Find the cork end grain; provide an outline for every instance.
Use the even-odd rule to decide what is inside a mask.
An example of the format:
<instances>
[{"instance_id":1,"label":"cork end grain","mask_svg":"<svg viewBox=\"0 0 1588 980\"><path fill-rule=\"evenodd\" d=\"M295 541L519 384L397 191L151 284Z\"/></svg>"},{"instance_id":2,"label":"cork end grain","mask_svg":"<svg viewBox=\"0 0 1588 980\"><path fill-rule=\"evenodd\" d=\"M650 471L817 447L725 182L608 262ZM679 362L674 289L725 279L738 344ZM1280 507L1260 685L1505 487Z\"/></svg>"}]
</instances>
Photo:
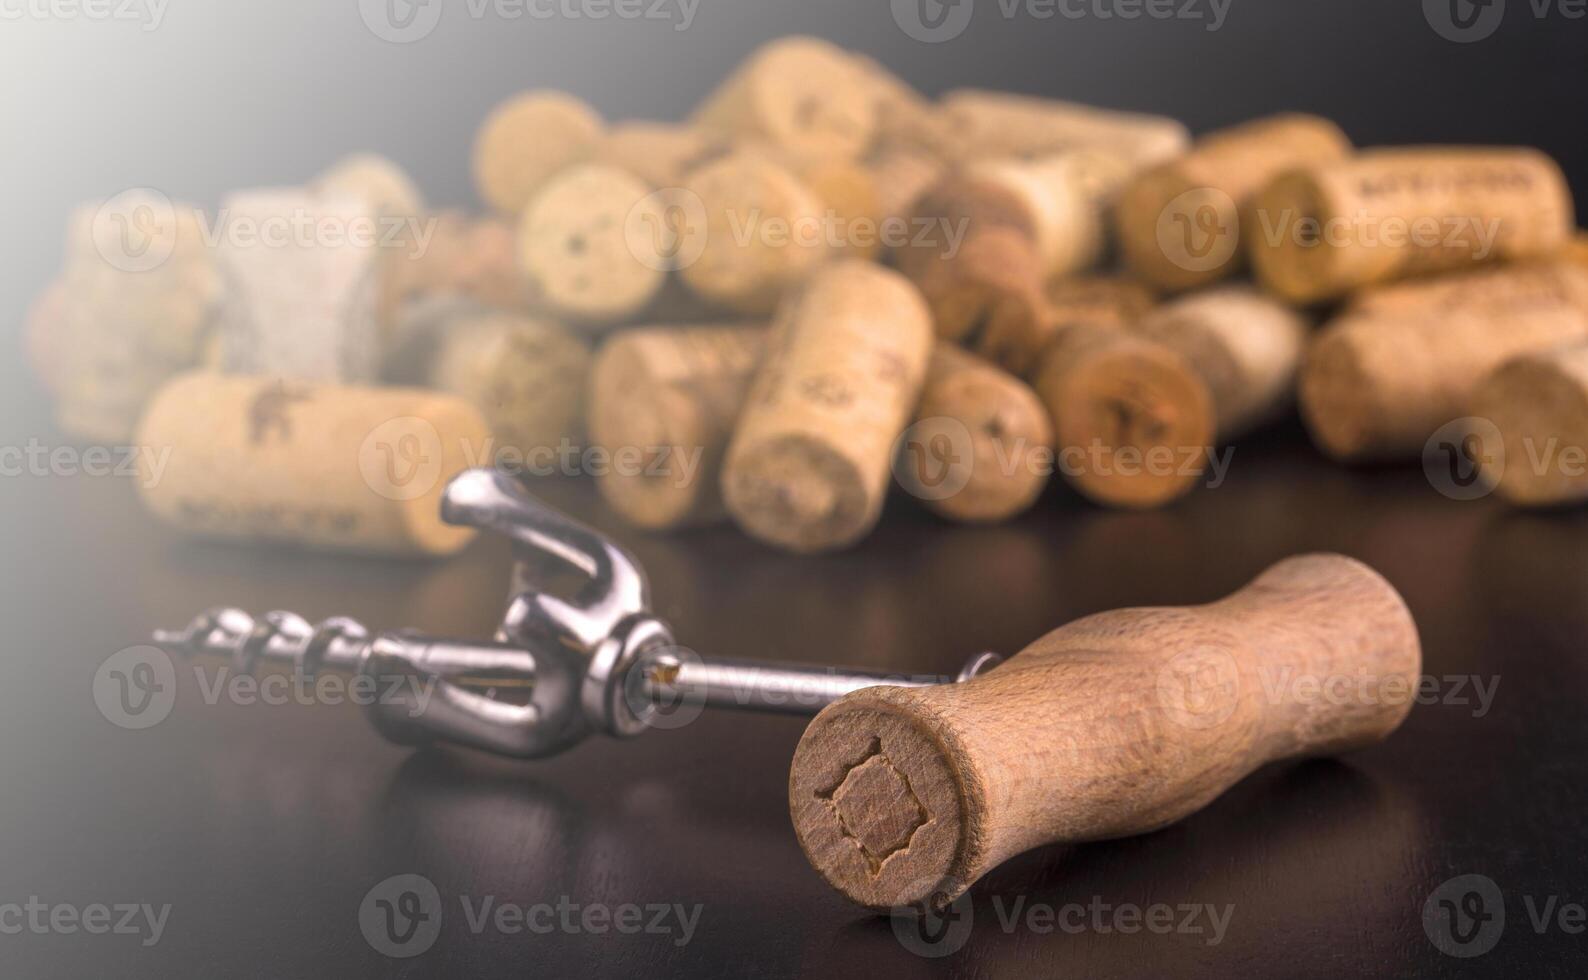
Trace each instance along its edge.
<instances>
[{"instance_id":1,"label":"cork end grain","mask_svg":"<svg viewBox=\"0 0 1588 980\"><path fill-rule=\"evenodd\" d=\"M1379 424L1386 411L1374 397L1378 389L1377 374L1370 363L1369 339L1360 329L1344 324L1327 330L1314 341L1306 356L1299 379L1298 396L1301 415L1318 448L1336 460L1349 461L1363 458L1377 441Z\"/></svg>"},{"instance_id":2,"label":"cork end grain","mask_svg":"<svg viewBox=\"0 0 1588 980\"><path fill-rule=\"evenodd\" d=\"M1484 477L1507 502L1524 507L1551 507L1588 500L1588 478L1582 476L1580 462L1588 451L1588 348L1577 348L1513 359L1488 377L1473 395L1472 410L1475 417L1491 421L1500 434L1501 445L1481 454L1479 465Z\"/></svg>"},{"instance_id":3,"label":"cork end grain","mask_svg":"<svg viewBox=\"0 0 1588 980\"><path fill-rule=\"evenodd\" d=\"M801 847L814 868L829 884L855 903L879 912L942 905L961 894L971 878L964 871L978 862L971 814L977 811L981 794L958 759L952 735L904 699L882 689L870 689L846 697L821 713L806 731L795 754L790 777L790 812Z\"/></svg>"},{"instance_id":4,"label":"cork end grain","mask_svg":"<svg viewBox=\"0 0 1588 980\"><path fill-rule=\"evenodd\" d=\"M723 495L728 508L747 532L767 542L801 553L841 549L861 540L881 515L852 460L819 437L790 434L758 444L735 459L735 465L724 473Z\"/></svg>"},{"instance_id":5,"label":"cork end grain","mask_svg":"<svg viewBox=\"0 0 1588 980\"><path fill-rule=\"evenodd\" d=\"M1309 236L1308 229L1323 227L1334 215L1327 192L1315 176L1306 170L1291 170L1279 176L1258 194L1243 231L1248 241L1255 275L1268 289L1291 303L1308 304L1332 297L1345 287L1337 267L1343 250L1328 246L1321 238Z\"/></svg>"}]
</instances>

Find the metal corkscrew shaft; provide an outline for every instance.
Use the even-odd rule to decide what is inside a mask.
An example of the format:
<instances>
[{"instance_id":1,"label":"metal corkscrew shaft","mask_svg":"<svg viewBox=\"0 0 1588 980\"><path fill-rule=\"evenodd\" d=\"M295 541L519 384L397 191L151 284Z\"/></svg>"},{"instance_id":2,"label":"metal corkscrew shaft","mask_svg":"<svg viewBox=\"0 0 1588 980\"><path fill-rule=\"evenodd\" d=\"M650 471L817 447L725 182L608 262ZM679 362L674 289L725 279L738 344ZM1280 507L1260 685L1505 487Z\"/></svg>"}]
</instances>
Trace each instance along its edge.
<instances>
[{"instance_id":1,"label":"metal corkscrew shaft","mask_svg":"<svg viewBox=\"0 0 1588 980\"><path fill-rule=\"evenodd\" d=\"M635 559L609 540L538 502L510 477L491 470L471 470L457 477L446 489L441 512L447 522L491 529L512 537L517 558L508 610L492 642L432 638L411 630L374 634L354 620L338 616L315 625L295 613L276 611L257 618L235 607L210 610L179 631L157 631L153 639L171 653L228 658L238 672L252 673L268 665L311 678L324 669L369 677L384 693L369 704L372 721L384 735L405 745L440 739L515 757L538 758L564 751L594 731L632 737L672 711L706 707L812 715L848 692L879 685L920 687L968 679L1000 661L993 653L974 656L957 677L915 676L805 665L704 658L675 644L669 627L649 613L648 584ZM567 598L540 592L533 586L547 557L572 566L585 575L585 583Z\"/></svg>"}]
</instances>

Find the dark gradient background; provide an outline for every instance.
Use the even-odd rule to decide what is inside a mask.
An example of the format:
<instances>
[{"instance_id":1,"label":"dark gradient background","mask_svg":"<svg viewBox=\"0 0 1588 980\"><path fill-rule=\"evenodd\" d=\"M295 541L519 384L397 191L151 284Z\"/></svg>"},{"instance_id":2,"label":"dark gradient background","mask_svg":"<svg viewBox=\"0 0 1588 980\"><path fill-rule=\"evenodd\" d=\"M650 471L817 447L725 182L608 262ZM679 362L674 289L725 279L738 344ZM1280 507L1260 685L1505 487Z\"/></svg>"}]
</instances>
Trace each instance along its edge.
<instances>
[{"instance_id":1,"label":"dark gradient background","mask_svg":"<svg viewBox=\"0 0 1588 980\"><path fill-rule=\"evenodd\" d=\"M1501 678L1491 714L1448 703L1418 708L1394 740L1349 760L1267 770L1188 822L1139 841L1037 851L999 870L978 893L978 930L965 950L940 962L918 959L824 888L804 864L787 823L784 783L797 720L715 717L627 744L601 740L537 765L385 746L351 709L207 707L186 682L172 718L150 732L125 733L98 716L89 691L95 669L112 652L215 603L356 615L375 625L484 636L497 617L508 559L496 541L443 565L392 564L181 542L149 522L125 480L0 479L0 901L173 903L164 941L148 951L118 937L0 935L0 976L38 976L1070 976L1581 976L1583 936L1531 930L1522 897L1588 901L1582 815L1587 805L1588 520L1577 514L1514 515L1492 500L1460 504L1434 493L1416 467L1347 470L1322 462L1293 423L1241 446L1228 486L1151 515L1097 511L1057 486L1029 517L998 529L951 528L897 499L877 536L850 555L809 561L771 553L726 528L666 539L626 531L573 480L539 489L631 545L652 570L659 610L692 646L723 653L942 671L984 646L1007 652L1071 617L1123 605L1210 601L1291 552L1332 548L1369 560L1404 592L1422 628L1428 672ZM935 46L908 38L880 0L702 0L688 31L657 21L473 18L456 2L422 42L392 45L367 31L355 0L171 1L161 25L0 18L0 344L14 352L24 306L59 266L68 209L140 185L211 208L231 189L302 181L350 151L381 151L412 172L433 205L472 205L467 156L476 127L494 103L521 89L548 85L581 94L611 118L679 118L758 43L793 31L820 35L870 54L930 94L960 85L999 88L1174 115L1199 132L1274 111L1307 110L1335 118L1358 143L1530 143L1553 153L1588 200L1588 24L1514 0L1494 37L1462 46L1435 33L1416 0L1235 0L1220 32L1196 22L1004 18L984 0L964 36ZM409 870L429 875L447 896L705 903L700 933L682 950L657 937L467 936L453 900L440 943L417 961L386 961L362 942L355 911L376 880ZM1190 937L1001 934L986 897L998 894L1046 902L1234 902L1231 936L1217 948ZM1436 884L1469 871L1493 876L1507 895L1508 930L1494 952L1470 962L1439 955L1422 931L1422 903ZM60 441L34 384L12 354L0 359L0 445Z\"/></svg>"}]
</instances>

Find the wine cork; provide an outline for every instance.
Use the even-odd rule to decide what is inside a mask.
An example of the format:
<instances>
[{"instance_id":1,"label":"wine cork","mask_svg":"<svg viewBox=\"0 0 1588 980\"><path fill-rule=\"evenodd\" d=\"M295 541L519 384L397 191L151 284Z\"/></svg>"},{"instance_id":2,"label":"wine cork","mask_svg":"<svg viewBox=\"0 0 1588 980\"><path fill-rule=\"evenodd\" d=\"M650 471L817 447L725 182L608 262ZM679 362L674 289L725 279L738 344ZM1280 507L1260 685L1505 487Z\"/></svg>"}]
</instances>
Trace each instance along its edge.
<instances>
[{"instance_id":1,"label":"wine cork","mask_svg":"<svg viewBox=\"0 0 1588 980\"><path fill-rule=\"evenodd\" d=\"M1304 316L1248 287L1230 286L1195 294L1156 308L1137 324L1139 333L1179 353L1204 381L1213 399L1218 440L1228 442L1278 417L1293 405L1296 378L1310 328Z\"/></svg>"},{"instance_id":2,"label":"wine cork","mask_svg":"<svg viewBox=\"0 0 1588 980\"><path fill-rule=\"evenodd\" d=\"M59 390L67 335L68 297L63 279L57 278L49 283L32 302L24 320L23 342L25 359L33 376L44 390L52 394Z\"/></svg>"},{"instance_id":3,"label":"wine cork","mask_svg":"<svg viewBox=\"0 0 1588 980\"><path fill-rule=\"evenodd\" d=\"M537 89L517 96L494 109L483 125L475 141L473 162L474 176L480 196L487 205L504 215L517 216L546 181L567 167L589 157L605 126L599 114L582 100L566 93Z\"/></svg>"},{"instance_id":4,"label":"wine cork","mask_svg":"<svg viewBox=\"0 0 1588 980\"><path fill-rule=\"evenodd\" d=\"M1501 311L1518 306L1559 303L1588 312L1588 266L1580 266L1566 259L1557 258L1482 269L1478 271L1452 274L1367 289L1354 296L1346 311L1354 315L1428 316L1467 312L1475 310Z\"/></svg>"},{"instance_id":5,"label":"wine cork","mask_svg":"<svg viewBox=\"0 0 1588 980\"><path fill-rule=\"evenodd\" d=\"M1042 156L1080 148L1106 150L1127 158L1135 168L1144 168L1183 154L1191 143L1185 125L1165 117L1106 109L1018 94L958 88L945 94L940 101L941 110L952 131L958 134L960 144L976 159Z\"/></svg>"},{"instance_id":6,"label":"wine cork","mask_svg":"<svg viewBox=\"0 0 1588 980\"><path fill-rule=\"evenodd\" d=\"M381 273L381 252L373 214L364 202L352 196L321 197L305 191L282 189L241 192L230 196L224 206L230 222L259 229L259 235L226 235L216 252L227 287L220 322L224 369L232 373L271 375L310 381L367 382L378 377L380 357L376 293Z\"/></svg>"},{"instance_id":7,"label":"wine cork","mask_svg":"<svg viewBox=\"0 0 1588 980\"><path fill-rule=\"evenodd\" d=\"M429 380L431 387L463 397L480 411L495 438L498 457L507 463L534 462L545 454L579 442L583 432L583 411L592 354L586 344L556 323L521 314L488 311L455 317L442 334Z\"/></svg>"},{"instance_id":8,"label":"wine cork","mask_svg":"<svg viewBox=\"0 0 1588 980\"><path fill-rule=\"evenodd\" d=\"M1475 310L1427 317L1349 316L1336 320L1317 336L1306 354L1299 385L1301 411L1315 441L1324 452L1339 460L1416 458L1439 427L1469 414L1471 393L1487 374L1512 357L1578 342L1588 336L1588 318L1580 311L1559 303L1540 303L1497 311Z\"/></svg>"},{"instance_id":9,"label":"wine cork","mask_svg":"<svg viewBox=\"0 0 1588 980\"><path fill-rule=\"evenodd\" d=\"M393 162L376 154L355 154L339 161L311 182L308 189L322 196L352 195L365 202L373 212L388 221L417 217L425 211L423 198L411 178Z\"/></svg>"},{"instance_id":10,"label":"wine cork","mask_svg":"<svg viewBox=\"0 0 1588 980\"><path fill-rule=\"evenodd\" d=\"M1499 434L1500 445L1474 454L1482 477L1505 499L1520 506L1555 506L1588 502L1588 346L1575 346L1518 357L1505 363L1478 385L1470 402L1472 416L1489 421Z\"/></svg>"},{"instance_id":11,"label":"wine cork","mask_svg":"<svg viewBox=\"0 0 1588 980\"><path fill-rule=\"evenodd\" d=\"M1252 200L1268 181L1287 169L1338 162L1350 155L1352 144L1334 123L1320 117L1286 113L1218 131L1199 139L1188 154L1137 175L1120 194L1115 223L1124 261L1137 276L1163 290L1179 291L1215 283L1238 271L1244 263L1242 210L1249 214Z\"/></svg>"},{"instance_id":12,"label":"wine cork","mask_svg":"<svg viewBox=\"0 0 1588 980\"><path fill-rule=\"evenodd\" d=\"M532 289L559 315L585 323L604 324L638 314L658 295L666 276L664 263L647 260L643 247L631 236L644 233L647 222L636 210L647 210L655 227L663 221L661 205L644 182L625 171L607 165L585 164L570 168L544 184L526 208L518 228L520 261Z\"/></svg>"},{"instance_id":13,"label":"wine cork","mask_svg":"<svg viewBox=\"0 0 1588 980\"><path fill-rule=\"evenodd\" d=\"M1576 236L1568 245L1563 256L1581 266L1588 267L1588 234L1580 230Z\"/></svg>"},{"instance_id":14,"label":"wine cork","mask_svg":"<svg viewBox=\"0 0 1588 980\"><path fill-rule=\"evenodd\" d=\"M144 404L167 379L197 363L206 334L213 328L222 282L197 209L151 192L133 192L100 204L76 209L70 222L57 336L53 350L57 422L67 435L77 440L121 444L130 438Z\"/></svg>"},{"instance_id":15,"label":"wine cork","mask_svg":"<svg viewBox=\"0 0 1588 980\"><path fill-rule=\"evenodd\" d=\"M915 423L900 450L898 473L902 486L940 515L963 522L990 523L1008 519L1031 507L1045 486L1053 468L1053 431L1046 406L1026 384L988 362L950 344L938 342L930 360Z\"/></svg>"},{"instance_id":16,"label":"wine cork","mask_svg":"<svg viewBox=\"0 0 1588 980\"><path fill-rule=\"evenodd\" d=\"M438 507L448 479L489 455L487 425L474 408L459 398L415 389L377 389L200 373L175 378L153 399L139 426L142 500L155 515L176 528L204 537L289 543L313 549L392 555L445 555L461 550L475 531L444 524Z\"/></svg>"},{"instance_id":17,"label":"wine cork","mask_svg":"<svg viewBox=\"0 0 1588 980\"><path fill-rule=\"evenodd\" d=\"M868 159L868 169L877 193L877 213L884 221L895 221L913 237L915 229L909 227L909 221L923 195L943 178L946 167L940 161L928 154L908 149L887 149ZM907 241L893 243L894 249L906 245Z\"/></svg>"},{"instance_id":18,"label":"wine cork","mask_svg":"<svg viewBox=\"0 0 1588 980\"><path fill-rule=\"evenodd\" d=\"M1291 302L1305 303L1338 297L1358 288L1412 275L1470 267L1491 259L1520 259L1547 255L1565 246L1573 229L1574 209L1570 191L1557 164L1540 151L1521 148L1435 148L1372 150L1346 160L1285 171L1258 194L1254 207L1255 234L1248 236L1254 268L1264 285Z\"/></svg>"},{"instance_id":19,"label":"wine cork","mask_svg":"<svg viewBox=\"0 0 1588 980\"><path fill-rule=\"evenodd\" d=\"M696 198L702 220L687 223L678 244L682 280L707 302L745 314L769 314L790 288L801 282L831 256L824 202L792 173L763 154L743 150L706 165L686 177L685 185Z\"/></svg>"},{"instance_id":20,"label":"wine cork","mask_svg":"<svg viewBox=\"0 0 1588 980\"><path fill-rule=\"evenodd\" d=\"M688 173L728 150L724 140L694 127L672 124L644 122L628 122L615 125L597 141L592 151L591 162L615 167L633 174L654 189L680 186Z\"/></svg>"},{"instance_id":21,"label":"wine cork","mask_svg":"<svg viewBox=\"0 0 1588 980\"><path fill-rule=\"evenodd\" d=\"M1088 149L1067 151L1028 161L988 161L971 165L965 172L969 178L1002 187L1018 201L1025 212L1024 224L1031 228L1044 279L1074 274L1098 263L1109 245L1107 210L1114 196L1133 171L1124 157L1107 152Z\"/></svg>"},{"instance_id":22,"label":"wine cork","mask_svg":"<svg viewBox=\"0 0 1588 980\"><path fill-rule=\"evenodd\" d=\"M720 495L721 462L765 345L765 329L740 324L720 326L648 327L624 331L603 345L591 374L589 416L591 442L611 453L615 464L597 478L597 485L607 503L625 520L643 529L662 530L714 522L728 517Z\"/></svg>"},{"instance_id":23,"label":"wine cork","mask_svg":"<svg viewBox=\"0 0 1588 980\"><path fill-rule=\"evenodd\" d=\"M873 88L866 70L842 49L815 38L795 36L772 41L756 50L697 110L691 120L699 128L736 139L765 142L803 161L858 159L871 145L878 118Z\"/></svg>"},{"instance_id":24,"label":"wine cork","mask_svg":"<svg viewBox=\"0 0 1588 980\"><path fill-rule=\"evenodd\" d=\"M1053 419L1059 471L1080 493L1100 504L1132 508L1149 508L1163 505L1188 492L1204 472L1215 434L1216 416L1212 398L1204 382L1179 354L1142 336L1107 328L1079 326L1065 331L1046 352L1033 385Z\"/></svg>"},{"instance_id":25,"label":"wine cork","mask_svg":"<svg viewBox=\"0 0 1588 980\"><path fill-rule=\"evenodd\" d=\"M868 81L875 107L876 122L872 150L878 154L902 153L915 156L924 156L941 163L958 159L965 154L962 139L938 107L905 81L874 60L856 53L851 55L853 62L859 66Z\"/></svg>"},{"instance_id":26,"label":"wine cork","mask_svg":"<svg viewBox=\"0 0 1588 980\"><path fill-rule=\"evenodd\" d=\"M875 258L881 250L881 238L883 233L882 192L876 175L861 161L831 160L802 169L798 176L823 204L833 230L832 243L838 255L866 259Z\"/></svg>"},{"instance_id":27,"label":"wine cork","mask_svg":"<svg viewBox=\"0 0 1588 980\"><path fill-rule=\"evenodd\" d=\"M723 495L730 513L748 533L766 542L803 554L841 548L859 541L878 522L887 488L894 442L909 421L918 398L932 346L931 314L916 290L899 274L856 260L844 260L822 271L781 308L766 353L732 439L723 471Z\"/></svg>"},{"instance_id":28,"label":"wine cork","mask_svg":"<svg viewBox=\"0 0 1588 980\"><path fill-rule=\"evenodd\" d=\"M1053 340L1070 327L1081 326L1120 329L1131 326L1148 313L1156 301L1151 291L1136 281L1119 277L1086 276L1051 280L1036 303L1017 296L994 307L978 340L978 352L1021 377L1030 377L1041 363L1042 356Z\"/></svg>"}]
</instances>

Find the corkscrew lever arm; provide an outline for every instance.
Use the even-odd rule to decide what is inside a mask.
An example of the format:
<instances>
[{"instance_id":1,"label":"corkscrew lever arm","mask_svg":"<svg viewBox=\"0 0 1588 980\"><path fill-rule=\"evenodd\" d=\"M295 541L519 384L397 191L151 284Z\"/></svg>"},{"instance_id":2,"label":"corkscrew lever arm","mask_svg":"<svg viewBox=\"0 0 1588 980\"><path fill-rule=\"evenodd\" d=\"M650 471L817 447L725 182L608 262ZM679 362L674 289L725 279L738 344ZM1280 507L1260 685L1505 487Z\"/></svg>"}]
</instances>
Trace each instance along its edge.
<instances>
[{"instance_id":1,"label":"corkscrew lever arm","mask_svg":"<svg viewBox=\"0 0 1588 980\"><path fill-rule=\"evenodd\" d=\"M988 653L972 658L957 677L905 677L878 672L752 661L708 660L675 645L670 628L650 613L647 579L635 559L612 541L538 501L506 474L478 468L455 477L443 496L442 515L447 522L496 531L512 539L516 560L507 611L492 643L434 639L409 630L372 635L360 623L339 616L315 626L294 613L272 612L257 619L236 608L204 612L182 631L157 631L153 639L171 652L229 657L241 673L275 662L308 677L325 668L372 678L370 715L378 730L395 741L410 745L440 739L519 758L539 758L563 752L594 731L628 737L647 729L661 712L693 705L812 715L844 693L875 685L922 686L967 679L991 668L1000 658ZM585 579L567 599L536 589L549 557L573 566Z\"/></svg>"}]
</instances>

